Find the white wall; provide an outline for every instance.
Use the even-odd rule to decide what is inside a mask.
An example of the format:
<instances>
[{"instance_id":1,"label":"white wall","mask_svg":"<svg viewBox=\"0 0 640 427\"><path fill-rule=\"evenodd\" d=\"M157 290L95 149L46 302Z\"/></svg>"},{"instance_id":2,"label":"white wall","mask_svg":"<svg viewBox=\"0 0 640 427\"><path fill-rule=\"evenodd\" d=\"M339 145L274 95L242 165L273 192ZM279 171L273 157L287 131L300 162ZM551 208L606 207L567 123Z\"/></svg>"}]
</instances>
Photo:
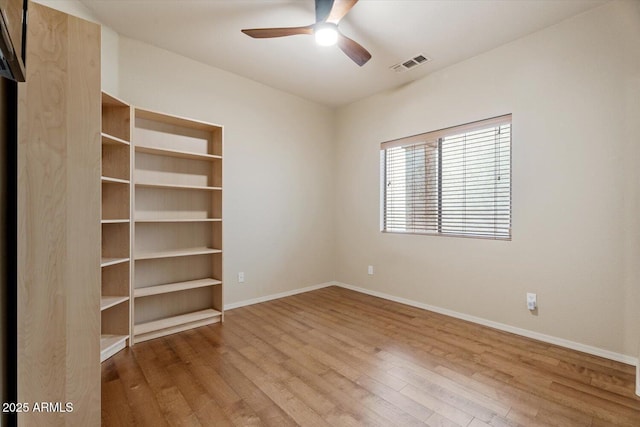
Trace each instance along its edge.
<instances>
[{"instance_id":1,"label":"white wall","mask_svg":"<svg viewBox=\"0 0 640 427\"><path fill-rule=\"evenodd\" d=\"M101 68L102 90L118 97L118 43L119 35L109 27L102 25L101 30ZM80 18L100 24L100 22L87 7L78 0L37 0L36 2L52 8Z\"/></svg>"},{"instance_id":2,"label":"white wall","mask_svg":"<svg viewBox=\"0 0 640 427\"><path fill-rule=\"evenodd\" d=\"M640 272L638 179L640 103L640 2L614 2L443 70L418 81L347 106L337 111L336 217L337 243L337 281L636 357L640 327L638 296ZM513 240L509 242L459 238L389 234L379 232L379 142L513 112ZM525 292L538 293L539 315L530 315L525 306ZM366 275L369 263L375 265L375 276Z\"/></svg>"},{"instance_id":3,"label":"white wall","mask_svg":"<svg viewBox=\"0 0 640 427\"><path fill-rule=\"evenodd\" d=\"M120 36L120 96L134 105L177 115L224 125L223 213L224 225L224 275L226 304L323 283L334 279L333 160L334 146L333 113L330 109L221 70L196 62L167 51ZM237 284L238 271L245 271L246 283Z\"/></svg>"}]
</instances>

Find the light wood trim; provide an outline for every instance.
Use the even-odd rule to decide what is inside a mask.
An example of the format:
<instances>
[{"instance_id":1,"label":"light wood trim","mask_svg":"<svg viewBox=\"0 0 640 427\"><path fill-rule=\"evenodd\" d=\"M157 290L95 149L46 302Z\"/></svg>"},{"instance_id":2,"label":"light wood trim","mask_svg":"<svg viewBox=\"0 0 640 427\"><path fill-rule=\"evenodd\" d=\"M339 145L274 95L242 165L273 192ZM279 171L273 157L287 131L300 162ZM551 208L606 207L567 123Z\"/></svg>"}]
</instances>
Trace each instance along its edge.
<instances>
[{"instance_id":1,"label":"light wood trim","mask_svg":"<svg viewBox=\"0 0 640 427\"><path fill-rule=\"evenodd\" d=\"M100 306L100 310L102 311L129 300L129 296L103 296L101 297Z\"/></svg>"},{"instance_id":2,"label":"light wood trim","mask_svg":"<svg viewBox=\"0 0 640 427\"><path fill-rule=\"evenodd\" d=\"M222 253L222 250L211 248L190 248L186 249L167 251L150 252L138 253L135 254L135 260L143 260L154 259L167 258L189 256L212 254Z\"/></svg>"},{"instance_id":3,"label":"light wood trim","mask_svg":"<svg viewBox=\"0 0 640 427\"><path fill-rule=\"evenodd\" d=\"M101 258L101 267L105 267L121 263L130 261L130 259L128 258L103 258L105 257Z\"/></svg>"},{"instance_id":4,"label":"light wood trim","mask_svg":"<svg viewBox=\"0 0 640 427\"><path fill-rule=\"evenodd\" d=\"M126 343L129 335L117 335L105 334L100 336L100 362L104 361L126 347Z\"/></svg>"},{"instance_id":5,"label":"light wood trim","mask_svg":"<svg viewBox=\"0 0 640 427\"><path fill-rule=\"evenodd\" d=\"M220 285L222 281L209 278L205 279L201 279L189 281L173 283L162 285L151 286L135 289L134 296L137 298L174 292L204 287Z\"/></svg>"},{"instance_id":6,"label":"light wood trim","mask_svg":"<svg viewBox=\"0 0 640 427\"><path fill-rule=\"evenodd\" d=\"M129 142L115 136L113 136L102 131L101 135L102 143L106 145L122 145L129 146L130 144Z\"/></svg>"},{"instance_id":7,"label":"light wood trim","mask_svg":"<svg viewBox=\"0 0 640 427\"><path fill-rule=\"evenodd\" d=\"M194 153L185 151L160 148L136 145L134 149L138 152L149 154L160 155L179 158L195 160L210 161L221 160L222 156L218 155L204 154Z\"/></svg>"},{"instance_id":8,"label":"light wood trim","mask_svg":"<svg viewBox=\"0 0 640 427\"><path fill-rule=\"evenodd\" d=\"M129 184L130 182L131 181L127 180L116 178L104 176L101 177L101 182L104 183L110 183L125 184Z\"/></svg>"},{"instance_id":9,"label":"light wood trim","mask_svg":"<svg viewBox=\"0 0 640 427\"><path fill-rule=\"evenodd\" d=\"M223 187L200 186L182 185L166 184L148 183L136 182L135 186L139 187L150 188L177 189L175 190L186 189L193 190L216 191L221 191Z\"/></svg>"},{"instance_id":10,"label":"light wood trim","mask_svg":"<svg viewBox=\"0 0 640 427\"><path fill-rule=\"evenodd\" d=\"M100 26L30 1L27 35L27 82L19 84L18 179L18 323L18 402L73 402L73 412L62 413L32 412L18 414L18 426L94 426L100 424L100 309L100 149Z\"/></svg>"}]
</instances>

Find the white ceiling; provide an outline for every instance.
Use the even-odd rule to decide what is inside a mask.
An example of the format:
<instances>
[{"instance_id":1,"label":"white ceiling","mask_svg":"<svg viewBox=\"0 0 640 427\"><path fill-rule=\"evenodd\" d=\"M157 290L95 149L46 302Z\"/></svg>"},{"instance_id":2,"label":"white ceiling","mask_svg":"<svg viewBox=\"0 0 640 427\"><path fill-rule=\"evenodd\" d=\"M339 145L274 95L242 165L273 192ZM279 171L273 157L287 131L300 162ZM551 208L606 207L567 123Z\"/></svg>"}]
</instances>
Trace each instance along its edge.
<instances>
[{"instance_id":1,"label":"white ceiling","mask_svg":"<svg viewBox=\"0 0 640 427\"><path fill-rule=\"evenodd\" d=\"M484 52L604 3L609 0L361 0L340 23L340 29L347 36L362 44L373 56L361 69L336 47L321 47L316 45L312 36L302 35L271 39L253 39L239 32L245 28L300 26L314 23L314 0L80 0L105 24L124 36L140 40L265 84L329 106L343 105L380 91L397 87L434 71ZM389 67L420 53L428 56L433 61L403 73L392 72Z\"/></svg>"}]
</instances>

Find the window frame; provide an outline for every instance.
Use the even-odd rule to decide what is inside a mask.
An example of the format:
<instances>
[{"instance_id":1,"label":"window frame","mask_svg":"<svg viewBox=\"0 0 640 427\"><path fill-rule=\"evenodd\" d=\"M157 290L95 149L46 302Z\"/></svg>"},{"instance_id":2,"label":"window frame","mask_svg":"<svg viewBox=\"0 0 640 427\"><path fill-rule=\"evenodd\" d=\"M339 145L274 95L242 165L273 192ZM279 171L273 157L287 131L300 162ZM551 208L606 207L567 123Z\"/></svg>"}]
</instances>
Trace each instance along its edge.
<instances>
[{"instance_id":1,"label":"window frame","mask_svg":"<svg viewBox=\"0 0 640 427\"><path fill-rule=\"evenodd\" d=\"M511 113L480 120L401 138L387 141L380 144L380 229L381 233L423 235L445 237L456 237L489 240L512 241L513 212L513 202L512 198L513 184L512 180L513 170L512 152L513 148L513 133L512 114ZM442 231L442 166L442 142L444 138L509 124L508 173L509 180L508 203L508 236L494 234L488 235L471 234ZM387 186L387 149L397 147L407 147L413 145L427 145L436 143L438 160L437 162L438 172L437 195L438 199L437 208L437 231L395 230L388 230L385 223Z\"/></svg>"}]
</instances>

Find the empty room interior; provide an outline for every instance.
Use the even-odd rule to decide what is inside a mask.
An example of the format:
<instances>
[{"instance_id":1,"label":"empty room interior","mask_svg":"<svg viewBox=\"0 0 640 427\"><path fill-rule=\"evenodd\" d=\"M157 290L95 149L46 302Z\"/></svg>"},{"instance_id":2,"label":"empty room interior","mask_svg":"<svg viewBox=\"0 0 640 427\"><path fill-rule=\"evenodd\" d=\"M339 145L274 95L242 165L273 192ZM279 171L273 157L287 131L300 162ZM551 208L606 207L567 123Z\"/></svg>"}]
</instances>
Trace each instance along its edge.
<instances>
[{"instance_id":1,"label":"empty room interior","mask_svg":"<svg viewBox=\"0 0 640 427\"><path fill-rule=\"evenodd\" d=\"M2 426L409 426L640 426L640 0L223 0L215 1L1 0L0 158L2 311Z\"/></svg>"}]
</instances>

